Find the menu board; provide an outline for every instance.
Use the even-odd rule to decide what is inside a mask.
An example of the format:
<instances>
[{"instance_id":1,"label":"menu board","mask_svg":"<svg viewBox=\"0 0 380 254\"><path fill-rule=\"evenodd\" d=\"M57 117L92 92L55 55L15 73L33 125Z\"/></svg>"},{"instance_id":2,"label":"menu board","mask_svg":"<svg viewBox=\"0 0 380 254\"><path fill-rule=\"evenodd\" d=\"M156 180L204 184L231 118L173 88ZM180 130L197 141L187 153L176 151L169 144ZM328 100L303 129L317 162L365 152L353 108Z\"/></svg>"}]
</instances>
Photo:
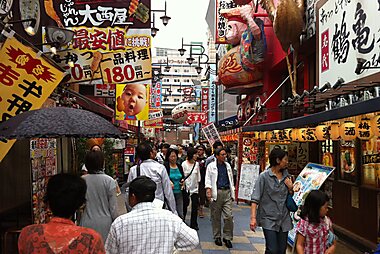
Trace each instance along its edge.
<instances>
[{"instance_id":1,"label":"menu board","mask_svg":"<svg viewBox=\"0 0 380 254\"><path fill-rule=\"evenodd\" d=\"M308 163L306 166L298 176L295 181L293 185L293 192L294 190L293 198L295 202L299 207L303 204L306 197L308 193L312 190L318 190L322 185L331 173L334 171L335 167L328 166L312 163ZM297 223L300 219L299 215L300 209L294 213L290 213L292 218L294 227L290 232L289 230L288 238L289 245L293 245L295 240L296 232L294 229Z\"/></svg>"},{"instance_id":2,"label":"menu board","mask_svg":"<svg viewBox=\"0 0 380 254\"><path fill-rule=\"evenodd\" d=\"M44 202L44 198L46 191L47 183L50 177L57 174L57 148L57 143L56 139L40 138L35 139L30 139L30 155L31 159L32 181L32 196L33 218L33 223L38 224L42 223L46 223L50 215L46 206Z\"/></svg>"},{"instance_id":3,"label":"menu board","mask_svg":"<svg viewBox=\"0 0 380 254\"><path fill-rule=\"evenodd\" d=\"M361 174L362 180L362 184L365 185L380 188L380 140L376 136L366 141L362 141L362 152L361 156L362 164Z\"/></svg>"},{"instance_id":4,"label":"menu board","mask_svg":"<svg viewBox=\"0 0 380 254\"><path fill-rule=\"evenodd\" d=\"M260 170L260 165L250 164L242 164L241 167L240 175L239 179L238 198L240 199L247 200L251 200L251 197L254 190L255 184L259 176Z\"/></svg>"}]
</instances>

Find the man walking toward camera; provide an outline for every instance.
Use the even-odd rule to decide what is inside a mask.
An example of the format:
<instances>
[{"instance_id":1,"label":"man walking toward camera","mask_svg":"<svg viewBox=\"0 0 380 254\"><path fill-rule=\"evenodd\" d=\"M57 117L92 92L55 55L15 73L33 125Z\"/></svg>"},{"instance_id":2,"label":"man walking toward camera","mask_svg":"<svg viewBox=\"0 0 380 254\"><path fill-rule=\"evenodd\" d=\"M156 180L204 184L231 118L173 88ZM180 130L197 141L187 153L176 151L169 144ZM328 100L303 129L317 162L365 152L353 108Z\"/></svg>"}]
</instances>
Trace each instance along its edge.
<instances>
[{"instance_id":1,"label":"man walking toward camera","mask_svg":"<svg viewBox=\"0 0 380 254\"><path fill-rule=\"evenodd\" d=\"M210 204L213 235L216 245L222 246L221 235L221 216L223 216L224 223L223 232L223 241L228 248L232 248L233 228L232 203L235 194L233 182L233 173L230 165L226 161L227 154L225 148L219 148L215 150L216 160L212 162L207 166L205 184L207 200L212 200Z\"/></svg>"}]
</instances>

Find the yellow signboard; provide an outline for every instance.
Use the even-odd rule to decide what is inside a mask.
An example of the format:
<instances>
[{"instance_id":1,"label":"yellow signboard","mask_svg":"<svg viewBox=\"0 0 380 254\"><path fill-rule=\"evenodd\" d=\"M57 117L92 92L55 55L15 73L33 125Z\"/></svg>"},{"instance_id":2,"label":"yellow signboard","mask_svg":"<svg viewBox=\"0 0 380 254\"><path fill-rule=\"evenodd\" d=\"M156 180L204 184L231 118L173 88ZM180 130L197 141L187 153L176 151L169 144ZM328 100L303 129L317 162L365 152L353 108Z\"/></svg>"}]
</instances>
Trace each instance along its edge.
<instances>
[{"instance_id":1,"label":"yellow signboard","mask_svg":"<svg viewBox=\"0 0 380 254\"><path fill-rule=\"evenodd\" d=\"M33 49L24 45L15 38L8 38L0 50L0 123L16 115L29 110L39 109L63 78L65 74L61 71L36 54ZM0 141L0 161L3 159L16 140L10 140L6 143Z\"/></svg>"},{"instance_id":2,"label":"yellow signboard","mask_svg":"<svg viewBox=\"0 0 380 254\"><path fill-rule=\"evenodd\" d=\"M150 83L150 79L149 81L143 82L142 81L130 84L117 84L116 87L116 120L148 120L149 110Z\"/></svg>"}]
</instances>

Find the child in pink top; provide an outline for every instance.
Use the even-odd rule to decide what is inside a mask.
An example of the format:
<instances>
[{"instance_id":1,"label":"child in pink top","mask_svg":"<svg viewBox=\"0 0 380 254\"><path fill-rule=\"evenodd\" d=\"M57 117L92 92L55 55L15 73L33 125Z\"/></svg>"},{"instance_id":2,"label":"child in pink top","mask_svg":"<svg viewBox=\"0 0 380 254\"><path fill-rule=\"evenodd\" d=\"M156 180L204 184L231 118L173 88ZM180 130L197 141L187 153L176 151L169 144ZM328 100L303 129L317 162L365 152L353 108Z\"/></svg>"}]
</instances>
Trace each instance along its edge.
<instances>
[{"instance_id":1,"label":"child in pink top","mask_svg":"<svg viewBox=\"0 0 380 254\"><path fill-rule=\"evenodd\" d=\"M313 190L308 195L305 200L304 206L302 207L301 214L301 219L298 223L296 228L297 234L297 239L296 248L298 254L334 254L336 242L332 229L332 221L326 216L328 209L328 204L329 198L326 193L318 190Z\"/></svg>"}]
</instances>

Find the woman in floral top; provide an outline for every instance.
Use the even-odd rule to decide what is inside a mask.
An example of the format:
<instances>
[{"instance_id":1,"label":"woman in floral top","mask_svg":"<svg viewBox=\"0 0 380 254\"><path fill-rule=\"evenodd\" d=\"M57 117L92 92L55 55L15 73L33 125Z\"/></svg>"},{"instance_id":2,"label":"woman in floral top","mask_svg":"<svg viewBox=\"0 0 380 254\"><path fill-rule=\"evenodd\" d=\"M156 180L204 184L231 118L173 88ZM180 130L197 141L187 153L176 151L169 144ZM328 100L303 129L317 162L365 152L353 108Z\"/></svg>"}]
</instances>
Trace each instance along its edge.
<instances>
[{"instance_id":1,"label":"woman in floral top","mask_svg":"<svg viewBox=\"0 0 380 254\"><path fill-rule=\"evenodd\" d=\"M303 207L301 211L301 219L298 223L296 228L297 234L297 241L296 245L297 253L302 254L334 254L336 242L332 230L332 222L327 216L329 198L326 193L318 190L313 190L307 196Z\"/></svg>"},{"instance_id":2,"label":"woman in floral top","mask_svg":"<svg viewBox=\"0 0 380 254\"><path fill-rule=\"evenodd\" d=\"M71 217L78 208L83 205L85 201L86 187L85 181L78 176L64 174L61 174L53 176L48 182L46 198L48 205L53 214L53 217L48 224L38 224L25 227L21 232L18 242L19 254L47 253L54 254L62 253L69 254L73 253L92 254L101 254L105 253L104 247L101 236L95 231L91 229L77 226L71 221Z\"/></svg>"}]
</instances>

